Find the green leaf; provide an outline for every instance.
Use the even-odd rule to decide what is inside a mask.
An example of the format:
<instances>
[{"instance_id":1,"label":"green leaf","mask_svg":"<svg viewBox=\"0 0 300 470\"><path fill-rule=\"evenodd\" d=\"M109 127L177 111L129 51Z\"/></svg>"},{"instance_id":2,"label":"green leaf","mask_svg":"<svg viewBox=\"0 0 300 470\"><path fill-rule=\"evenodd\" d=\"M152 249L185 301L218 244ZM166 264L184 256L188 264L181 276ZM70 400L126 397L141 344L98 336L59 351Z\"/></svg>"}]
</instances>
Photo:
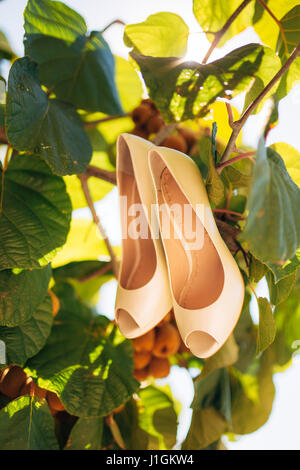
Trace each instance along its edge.
<instances>
[{"instance_id":1,"label":"green leaf","mask_svg":"<svg viewBox=\"0 0 300 470\"><path fill-rule=\"evenodd\" d=\"M274 264L270 263L266 263L267 265L272 271L274 275L275 279L275 283L288 276L298 269L300 265L300 250L299 248L296 252L295 256L282 265Z\"/></svg>"},{"instance_id":2,"label":"green leaf","mask_svg":"<svg viewBox=\"0 0 300 470\"><path fill-rule=\"evenodd\" d=\"M5 35L1 30L0 33L0 60L3 59L11 60L15 55Z\"/></svg>"},{"instance_id":3,"label":"green leaf","mask_svg":"<svg viewBox=\"0 0 300 470\"><path fill-rule=\"evenodd\" d=\"M216 441L226 432L227 424L224 418L212 407L199 410L193 412L191 425L187 436L182 445L182 450L198 450L206 447Z\"/></svg>"},{"instance_id":4,"label":"green leaf","mask_svg":"<svg viewBox=\"0 0 300 470\"><path fill-rule=\"evenodd\" d=\"M131 398L125 405L124 409L120 412L114 415L115 420L119 428L121 435L125 441L125 445L126 449L131 450L143 450L148 449L150 443L153 438L139 426L139 409L137 405L137 400ZM168 408L165 409L168 411Z\"/></svg>"},{"instance_id":5,"label":"green leaf","mask_svg":"<svg viewBox=\"0 0 300 470\"><path fill-rule=\"evenodd\" d=\"M256 283L258 282L263 278L266 273L268 269L266 265L259 260L252 254L251 255L251 256L249 268L249 273L250 281L254 281Z\"/></svg>"},{"instance_id":6,"label":"green leaf","mask_svg":"<svg viewBox=\"0 0 300 470\"><path fill-rule=\"evenodd\" d=\"M0 301L0 325L5 326L12 327L23 323L29 319L37 307L44 298L46 294L51 275L51 269L49 264L47 267L37 270L23 270L20 274L15 274L10 270L0 271L0 290L1 294Z\"/></svg>"},{"instance_id":7,"label":"green leaf","mask_svg":"<svg viewBox=\"0 0 300 470\"><path fill-rule=\"evenodd\" d=\"M93 31L87 36L87 29L83 18L74 11L59 2L30 0L24 14L25 22L25 37L24 42L25 54L30 56L33 60L39 64L39 76L43 84L52 90L57 98L72 104L78 108L93 111L101 111L108 114L120 114L122 111L115 83L115 62L109 47L99 31Z\"/></svg>"},{"instance_id":8,"label":"green leaf","mask_svg":"<svg viewBox=\"0 0 300 470\"><path fill-rule=\"evenodd\" d=\"M245 98L244 107L245 111L252 102L263 90L275 75L279 71L281 67L281 61L277 54L273 50L268 47L264 47L264 55L259 69L256 74L255 79L250 89L247 93ZM256 108L254 112L259 112L264 105L266 100L275 93L278 87L279 83L276 83L266 95L264 98Z\"/></svg>"},{"instance_id":9,"label":"green leaf","mask_svg":"<svg viewBox=\"0 0 300 470\"><path fill-rule=\"evenodd\" d=\"M66 448L68 450L102 450L103 421L103 417L83 417L79 418L72 430L67 443Z\"/></svg>"},{"instance_id":10,"label":"green leaf","mask_svg":"<svg viewBox=\"0 0 300 470\"><path fill-rule=\"evenodd\" d=\"M63 175L68 174L78 174L84 171L92 156L92 149L79 116L74 108L66 103L61 102L55 99L49 99L41 87L37 75L37 65L28 58L25 57L14 62L9 74L6 112L7 136L11 145L18 150L32 152L40 155L55 173Z\"/></svg>"},{"instance_id":11,"label":"green leaf","mask_svg":"<svg viewBox=\"0 0 300 470\"><path fill-rule=\"evenodd\" d=\"M213 406L216 399L216 397L219 392L219 388L221 373L221 369L216 369L208 374L202 377L202 373L194 379L194 386L195 392L193 401L191 406L194 410L198 410L212 406Z\"/></svg>"},{"instance_id":12,"label":"green leaf","mask_svg":"<svg viewBox=\"0 0 300 470\"><path fill-rule=\"evenodd\" d=\"M240 5L242 0L232 0L229 2L222 0L193 0L193 9L195 16L201 27L204 31L215 32L221 30L225 23ZM251 20L254 10L254 6L253 2L250 2L245 9L241 12L230 26L218 44L220 48L227 40L236 35L251 25ZM212 41L215 37L211 34L207 33L207 39Z\"/></svg>"},{"instance_id":13,"label":"green leaf","mask_svg":"<svg viewBox=\"0 0 300 470\"><path fill-rule=\"evenodd\" d=\"M194 62L184 62L174 58L157 58L144 56L134 53L130 53L139 66L148 89L149 95L155 102L166 121L176 121L205 116L209 109L209 105L215 102L217 97L228 97L228 93L233 96L247 89L251 82L251 78L255 77L261 66L265 52L263 47L257 44L249 44L236 49L220 59L205 65Z\"/></svg>"},{"instance_id":14,"label":"green leaf","mask_svg":"<svg viewBox=\"0 0 300 470\"><path fill-rule=\"evenodd\" d=\"M24 18L25 22L24 26L26 34L41 34L51 36L72 42L80 35L86 35L87 29L84 19L76 12L62 2L49 0L29 0L24 13Z\"/></svg>"},{"instance_id":15,"label":"green leaf","mask_svg":"<svg viewBox=\"0 0 300 470\"><path fill-rule=\"evenodd\" d=\"M299 24L300 8L299 4L293 8L285 15L280 19L280 21L283 30L284 36L279 32L278 36L277 45L276 49L280 57L287 59L293 51L300 41L300 31Z\"/></svg>"},{"instance_id":16,"label":"green leaf","mask_svg":"<svg viewBox=\"0 0 300 470\"><path fill-rule=\"evenodd\" d=\"M133 110L137 106L138 106L143 97L143 87L142 82L137 72L134 68L130 62L121 57L115 56L116 73L115 79L117 88L122 106L125 112L129 112Z\"/></svg>"},{"instance_id":17,"label":"green leaf","mask_svg":"<svg viewBox=\"0 0 300 470\"><path fill-rule=\"evenodd\" d=\"M274 274L269 270L266 275L266 278L268 285L270 297L270 300L273 305L276 305L286 300L289 296L293 288L295 281L296 275L296 271L282 279L276 283L275 282Z\"/></svg>"},{"instance_id":18,"label":"green leaf","mask_svg":"<svg viewBox=\"0 0 300 470\"><path fill-rule=\"evenodd\" d=\"M11 402L4 408L0 412L0 450L58 450L58 445L55 437L54 426L54 421L52 416L46 403L42 404L39 400L33 397L24 396L17 399Z\"/></svg>"},{"instance_id":19,"label":"green leaf","mask_svg":"<svg viewBox=\"0 0 300 470\"><path fill-rule=\"evenodd\" d=\"M251 366L256 355L257 329L252 320L250 313L249 304L250 304L251 296L246 290L245 295L244 303L240 317L236 326L234 330L234 336L239 347L239 354L238 361L234 365L235 369L243 373L247 372Z\"/></svg>"},{"instance_id":20,"label":"green leaf","mask_svg":"<svg viewBox=\"0 0 300 470\"><path fill-rule=\"evenodd\" d=\"M106 335L105 331L109 321L79 301L76 296L72 287L67 284L56 285L54 291L60 300L60 309L57 315L49 338L43 350L27 363L28 367L34 370L42 386L58 393L64 406L69 413L81 417L97 417L105 416L124 403L138 389L138 383L133 377L132 343L119 337L114 339Z\"/></svg>"},{"instance_id":21,"label":"green leaf","mask_svg":"<svg viewBox=\"0 0 300 470\"><path fill-rule=\"evenodd\" d=\"M169 393L167 393L162 389L153 386L149 386L139 391L140 405L139 426L152 437L149 444L149 449L170 449L176 444L177 424L177 415L174 407L174 403L170 397Z\"/></svg>"},{"instance_id":22,"label":"green leaf","mask_svg":"<svg viewBox=\"0 0 300 470\"><path fill-rule=\"evenodd\" d=\"M231 388L232 404L231 408L232 416L232 432L239 434L248 434L255 431L265 424L271 412L275 393L275 388L272 380L273 374L274 353L270 347L261 356L259 363L259 368L256 376L241 374L231 374Z\"/></svg>"},{"instance_id":23,"label":"green leaf","mask_svg":"<svg viewBox=\"0 0 300 470\"><path fill-rule=\"evenodd\" d=\"M50 333L53 321L52 308L52 299L48 293L43 300L33 313L30 319L17 326L13 327L0 326L0 339L5 342L6 347L7 363L19 365L23 366L27 359L34 356L43 348Z\"/></svg>"},{"instance_id":24,"label":"green leaf","mask_svg":"<svg viewBox=\"0 0 300 470\"><path fill-rule=\"evenodd\" d=\"M0 269L25 268L37 268L48 263L54 255L53 251L64 244L69 228L71 216L71 203L65 189L65 185L61 177L53 175L47 165L36 156L17 155L9 163L4 179L4 188L0 187L3 192L3 204L0 216L0 237L1 241L0 254Z\"/></svg>"},{"instance_id":25,"label":"green leaf","mask_svg":"<svg viewBox=\"0 0 300 470\"><path fill-rule=\"evenodd\" d=\"M275 338L276 332L276 322L275 322L271 306L269 302L266 298L258 297L259 317L259 323L257 341L257 346L256 353L259 354L270 346L273 342Z\"/></svg>"},{"instance_id":26,"label":"green leaf","mask_svg":"<svg viewBox=\"0 0 300 470\"><path fill-rule=\"evenodd\" d=\"M263 139L261 139L258 148L256 161L253 174L253 182L248 200L247 207L249 212L246 222L244 231L241 235L241 240L247 241L249 248L260 261L283 265L289 258L293 257L300 244L300 215L299 211L300 201L300 190L290 177L280 156L272 149L266 149Z\"/></svg>"},{"instance_id":27,"label":"green leaf","mask_svg":"<svg viewBox=\"0 0 300 470\"><path fill-rule=\"evenodd\" d=\"M296 149L290 145L284 142L280 142L274 144L269 147L275 151L280 154L285 164L287 170L289 174L295 183L300 187L300 152Z\"/></svg>"},{"instance_id":28,"label":"green leaf","mask_svg":"<svg viewBox=\"0 0 300 470\"><path fill-rule=\"evenodd\" d=\"M276 45L278 41L279 28L275 21L266 9L261 8L260 14L257 18L253 26L256 32L259 36L263 43L276 50ZM267 5L269 9L278 20L279 20L296 5L300 2L297 0L268 0Z\"/></svg>"},{"instance_id":29,"label":"green leaf","mask_svg":"<svg viewBox=\"0 0 300 470\"><path fill-rule=\"evenodd\" d=\"M189 28L180 16L176 14L168 12L161 12L149 16L146 21L135 24L126 25L124 32L124 42L127 47L133 47L133 52L147 56L158 57L178 57L182 56L186 53Z\"/></svg>"},{"instance_id":30,"label":"green leaf","mask_svg":"<svg viewBox=\"0 0 300 470\"><path fill-rule=\"evenodd\" d=\"M232 334L222 347L212 356L205 361L203 369L201 375L203 377L215 370L233 365L238 359L238 355L239 349L236 343L233 335Z\"/></svg>"}]
</instances>

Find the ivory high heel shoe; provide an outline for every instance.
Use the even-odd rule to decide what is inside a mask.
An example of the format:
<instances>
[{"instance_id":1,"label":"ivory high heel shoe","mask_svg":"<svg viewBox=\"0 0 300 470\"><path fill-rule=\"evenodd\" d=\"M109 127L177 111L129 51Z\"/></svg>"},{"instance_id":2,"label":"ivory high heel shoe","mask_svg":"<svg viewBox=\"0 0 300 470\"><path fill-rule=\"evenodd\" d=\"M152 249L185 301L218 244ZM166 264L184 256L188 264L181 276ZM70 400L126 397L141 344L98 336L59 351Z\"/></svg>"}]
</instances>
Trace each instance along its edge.
<instances>
[{"instance_id":1,"label":"ivory high heel shoe","mask_svg":"<svg viewBox=\"0 0 300 470\"><path fill-rule=\"evenodd\" d=\"M128 338L134 338L144 334L162 320L172 307L172 303L169 285L168 275L163 248L159 238L158 221L152 217L152 209L155 204L155 193L151 175L148 164L148 151L154 147L150 142L130 134L123 134L118 137L117 148L117 181L120 199L120 209L122 233L122 254L115 308L116 321L123 335ZM143 233L138 233L136 229L143 229Z\"/></svg>"},{"instance_id":2,"label":"ivory high heel shoe","mask_svg":"<svg viewBox=\"0 0 300 470\"><path fill-rule=\"evenodd\" d=\"M167 260L175 317L182 339L194 355L203 358L211 356L225 343L236 325L242 308L244 297L244 284L239 268L220 235L214 219L200 171L192 159L180 152L169 148L157 147L149 151L149 163L156 192L162 240Z\"/></svg>"}]
</instances>

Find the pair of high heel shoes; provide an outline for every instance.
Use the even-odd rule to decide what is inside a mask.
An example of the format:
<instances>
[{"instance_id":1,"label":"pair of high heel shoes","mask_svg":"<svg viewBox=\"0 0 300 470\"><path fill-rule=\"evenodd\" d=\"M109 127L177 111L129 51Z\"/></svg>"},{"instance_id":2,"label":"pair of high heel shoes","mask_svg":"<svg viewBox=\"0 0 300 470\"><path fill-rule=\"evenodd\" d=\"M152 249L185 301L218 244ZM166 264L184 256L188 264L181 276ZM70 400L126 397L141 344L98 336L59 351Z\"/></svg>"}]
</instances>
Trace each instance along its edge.
<instances>
[{"instance_id":1,"label":"pair of high heel shoes","mask_svg":"<svg viewBox=\"0 0 300 470\"><path fill-rule=\"evenodd\" d=\"M118 137L117 148L117 183L119 188L122 235L122 254L115 310L117 323L123 335L131 339L143 335L156 326L172 308L180 334L185 344L195 356L206 358L212 355L226 342L239 318L244 298L244 284L239 268L220 235L215 222L201 175L193 160L181 152L168 148L155 146L150 142L130 134L123 134Z\"/></svg>"}]
</instances>

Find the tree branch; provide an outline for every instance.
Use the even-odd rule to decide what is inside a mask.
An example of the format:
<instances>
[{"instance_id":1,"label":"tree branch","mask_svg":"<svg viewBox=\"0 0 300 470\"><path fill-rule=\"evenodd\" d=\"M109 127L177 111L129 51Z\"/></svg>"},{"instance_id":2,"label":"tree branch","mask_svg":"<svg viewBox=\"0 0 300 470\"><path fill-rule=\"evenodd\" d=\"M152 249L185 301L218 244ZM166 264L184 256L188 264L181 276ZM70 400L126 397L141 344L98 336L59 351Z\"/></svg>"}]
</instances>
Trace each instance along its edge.
<instances>
[{"instance_id":1,"label":"tree branch","mask_svg":"<svg viewBox=\"0 0 300 470\"><path fill-rule=\"evenodd\" d=\"M110 262L93 272L84 276L77 280L81 283L83 283L90 280L103 275L112 270L113 264L112 266L112 262Z\"/></svg>"},{"instance_id":2,"label":"tree branch","mask_svg":"<svg viewBox=\"0 0 300 470\"><path fill-rule=\"evenodd\" d=\"M87 174L77 175L81 183L83 192L88 205L92 215L94 223L96 224L103 238L110 256L112 264L113 271L116 278L118 277L118 266L115 255L108 238L105 230L96 212L94 205L88 186L88 177Z\"/></svg>"},{"instance_id":3,"label":"tree branch","mask_svg":"<svg viewBox=\"0 0 300 470\"><path fill-rule=\"evenodd\" d=\"M202 64L206 64L208 59L217 45L220 41L231 25L237 17L243 10L252 0L244 0L240 5L233 13L230 17L226 22L220 31L214 33L215 35L214 39L209 48L203 60L202 59Z\"/></svg>"},{"instance_id":4,"label":"tree branch","mask_svg":"<svg viewBox=\"0 0 300 470\"><path fill-rule=\"evenodd\" d=\"M219 174L220 174L223 169L224 168L238 161L246 158L250 160L253 164L254 163L254 159L251 157L255 155L255 152L247 152L238 155L235 157L220 164L216 165L216 168Z\"/></svg>"},{"instance_id":5,"label":"tree branch","mask_svg":"<svg viewBox=\"0 0 300 470\"><path fill-rule=\"evenodd\" d=\"M154 144L158 146L176 129L177 125L177 123L171 123L173 124L166 125L161 127L161 128L154 138L153 141Z\"/></svg>"},{"instance_id":6,"label":"tree branch","mask_svg":"<svg viewBox=\"0 0 300 470\"><path fill-rule=\"evenodd\" d=\"M240 213L226 209L220 208L222 209L212 209L214 213L222 213L235 216L243 220L245 217Z\"/></svg>"},{"instance_id":7,"label":"tree branch","mask_svg":"<svg viewBox=\"0 0 300 470\"><path fill-rule=\"evenodd\" d=\"M118 24L124 26L125 26L125 24L122 20L118 19L115 20L110 23L102 30L101 29L101 34L102 34L112 26L116 24Z\"/></svg>"},{"instance_id":8,"label":"tree branch","mask_svg":"<svg viewBox=\"0 0 300 470\"><path fill-rule=\"evenodd\" d=\"M113 120L114 120L127 117L131 115L128 113L124 114L110 116L107 116L107 117L92 121L86 121L83 123L85 128L91 128L95 127L99 124Z\"/></svg>"},{"instance_id":9,"label":"tree branch","mask_svg":"<svg viewBox=\"0 0 300 470\"><path fill-rule=\"evenodd\" d=\"M270 91L277 81L279 81L286 72L290 66L300 54L300 43L299 43L289 58L282 67L276 74L263 90L257 97L247 108L243 114L240 119L232 123L232 133L228 142L226 148L220 161L221 164L229 159L231 153L235 147L235 143L238 136L241 130L248 118L267 94Z\"/></svg>"},{"instance_id":10,"label":"tree branch","mask_svg":"<svg viewBox=\"0 0 300 470\"><path fill-rule=\"evenodd\" d=\"M116 172L114 171L110 171L103 169L97 167L92 165L89 165L86 170L84 174L87 178L92 176L101 179L110 183L116 185Z\"/></svg>"}]
</instances>

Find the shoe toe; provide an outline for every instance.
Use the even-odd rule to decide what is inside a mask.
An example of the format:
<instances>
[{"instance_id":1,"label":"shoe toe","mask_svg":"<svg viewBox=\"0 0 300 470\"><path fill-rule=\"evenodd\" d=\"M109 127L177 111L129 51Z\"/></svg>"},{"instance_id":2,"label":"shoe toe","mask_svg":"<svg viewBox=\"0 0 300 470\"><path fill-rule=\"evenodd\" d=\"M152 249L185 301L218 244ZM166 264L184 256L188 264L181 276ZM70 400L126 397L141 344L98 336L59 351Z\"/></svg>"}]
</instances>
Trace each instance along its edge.
<instances>
[{"instance_id":1,"label":"shoe toe","mask_svg":"<svg viewBox=\"0 0 300 470\"><path fill-rule=\"evenodd\" d=\"M218 350L220 346L216 339L208 333L200 330L195 330L189 334L186 341L187 346L195 356L202 358L207 358L214 354Z\"/></svg>"}]
</instances>

